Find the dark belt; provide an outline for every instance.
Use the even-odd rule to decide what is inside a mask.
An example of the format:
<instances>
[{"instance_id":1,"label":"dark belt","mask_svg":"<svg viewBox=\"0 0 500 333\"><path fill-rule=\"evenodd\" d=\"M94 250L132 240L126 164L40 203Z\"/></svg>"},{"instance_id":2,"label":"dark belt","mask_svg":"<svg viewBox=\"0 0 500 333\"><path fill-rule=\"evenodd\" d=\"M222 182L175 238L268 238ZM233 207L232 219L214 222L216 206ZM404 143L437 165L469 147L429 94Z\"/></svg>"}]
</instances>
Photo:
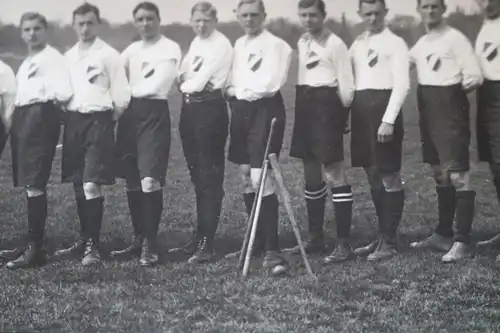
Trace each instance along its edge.
<instances>
[{"instance_id":1,"label":"dark belt","mask_svg":"<svg viewBox=\"0 0 500 333\"><path fill-rule=\"evenodd\" d=\"M213 101L219 99L223 99L223 94L221 89L217 89L217 90L210 91L206 91L206 90L200 92L196 92L191 94L184 93L183 96L183 101L188 104L202 103L207 102Z\"/></svg>"}]
</instances>

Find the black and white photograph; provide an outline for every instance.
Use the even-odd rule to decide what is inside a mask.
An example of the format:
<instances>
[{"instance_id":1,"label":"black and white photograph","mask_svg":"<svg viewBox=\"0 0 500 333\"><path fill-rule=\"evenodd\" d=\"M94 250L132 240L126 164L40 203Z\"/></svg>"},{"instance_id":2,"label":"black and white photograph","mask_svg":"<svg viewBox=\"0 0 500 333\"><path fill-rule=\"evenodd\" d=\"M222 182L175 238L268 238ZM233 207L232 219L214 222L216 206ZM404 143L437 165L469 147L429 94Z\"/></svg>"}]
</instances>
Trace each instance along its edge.
<instances>
[{"instance_id":1,"label":"black and white photograph","mask_svg":"<svg viewBox=\"0 0 500 333\"><path fill-rule=\"evenodd\" d=\"M500 0L119 0L0 0L0 333L64 332L211 333L401 333L500 333Z\"/></svg>"}]
</instances>

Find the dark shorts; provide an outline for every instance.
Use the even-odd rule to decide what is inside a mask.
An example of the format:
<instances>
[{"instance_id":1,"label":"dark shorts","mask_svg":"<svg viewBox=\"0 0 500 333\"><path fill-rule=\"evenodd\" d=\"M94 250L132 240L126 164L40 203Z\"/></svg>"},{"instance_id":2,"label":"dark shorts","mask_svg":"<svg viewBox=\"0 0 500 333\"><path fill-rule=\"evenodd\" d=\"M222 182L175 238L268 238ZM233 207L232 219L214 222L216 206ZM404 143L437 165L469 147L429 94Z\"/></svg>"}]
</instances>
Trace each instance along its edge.
<instances>
[{"instance_id":1,"label":"dark shorts","mask_svg":"<svg viewBox=\"0 0 500 333\"><path fill-rule=\"evenodd\" d=\"M286 121L286 113L281 93L278 92L272 97L263 98L256 101L250 102L242 100L234 100L230 102L231 112L230 140L228 160L239 165L249 165L253 168L261 168L264 160L265 150L270 128L271 122L273 118L277 119L270 145L269 154L276 153L278 156L281 151Z\"/></svg>"},{"instance_id":2,"label":"dark shorts","mask_svg":"<svg viewBox=\"0 0 500 333\"><path fill-rule=\"evenodd\" d=\"M179 127L183 150L192 182L194 184L197 195L206 195L218 199L222 198L224 194L223 187L225 164L225 150L228 134L229 117L226 103L221 94L216 98L201 102L192 103L184 101L180 118Z\"/></svg>"},{"instance_id":3,"label":"dark shorts","mask_svg":"<svg viewBox=\"0 0 500 333\"><path fill-rule=\"evenodd\" d=\"M403 116L401 111L394 124L393 141L386 143L380 143L378 140L378 130L382 122L391 94L392 90L370 90L356 91L351 107L351 162L353 167L375 168L381 173L394 173L400 171L402 162L402 143L404 135Z\"/></svg>"},{"instance_id":4,"label":"dark shorts","mask_svg":"<svg viewBox=\"0 0 500 333\"><path fill-rule=\"evenodd\" d=\"M115 181L116 156L114 131L115 123L112 118L113 112L109 111L89 113L82 113L70 111L65 113L65 124L63 138L62 165L62 182L85 183L93 183L101 185L113 185Z\"/></svg>"},{"instance_id":5,"label":"dark shorts","mask_svg":"<svg viewBox=\"0 0 500 333\"><path fill-rule=\"evenodd\" d=\"M12 152L12 159L13 181L15 187L30 187L42 190L46 188L51 173L53 160L60 133L60 120L61 110L51 102L33 104L16 108L13 114L10 140Z\"/></svg>"},{"instance_id":6,"label":"dark shorts","mask_svg":"<svg viewBox=\"0 0 500 333\"><path fill-rule=\"evenodd\" d=\"M337 93L337 88L331 87L322 87L296 86L295 119L291 146L289 156L297 158L316 161L322 164L329 164L335 162L339 162L344 160L344 153L343 138L348 114L348 110L343 105Z\"/></svg>"},{"instance_id":7,"label":"dark shorts","mask_svg":"<svg viewBox=\"0 0 500 333\"><path fill-rule=\"evenodd\" d=\"M445 87L420 85L417 90L418 106L420 114L420 126L422 147L423 161L431 165L439 165L443 170L456 172L469 170L470 117L469 116L469 103L466 94L460 85L449 86Z\"/></svg>"},{"instance_id":8,"label":"dark shorts","mask_svg":"<svg viewBox=\"0 0 500 333\"><path fill-rule=\"evenodd\" d=\"M7 132L4 125L3 121L0 120L0 158L1 158L3 151L5 147L8 136Z\"/></svg>"},{"instance_id":9,"label":"dark shorts","mask_svg":"<svg viewBox=\"0 0 500 333\"><path fill-rule=\"evenodd\" d=\"M133 97L128 108L118 122L117 131L117 148L119 165L118 170L118 177L126 179L130 183L138 185L142 179L149 177L158 181L164 187L169 159L171 140L171 123L168 100L138 99Z\"/></svg>"},{"instance_id":10,"label":"dark shorts","mask_svg":"<svg viewBox=\"0 0 500 333\"><path fill-rule=\"evenodd\" d=\"M478 152L479 161L491 163L500 164L500 81L485 81L481 87L477 90L477 120L476 129Z\"/></svg>"}]
</instances>

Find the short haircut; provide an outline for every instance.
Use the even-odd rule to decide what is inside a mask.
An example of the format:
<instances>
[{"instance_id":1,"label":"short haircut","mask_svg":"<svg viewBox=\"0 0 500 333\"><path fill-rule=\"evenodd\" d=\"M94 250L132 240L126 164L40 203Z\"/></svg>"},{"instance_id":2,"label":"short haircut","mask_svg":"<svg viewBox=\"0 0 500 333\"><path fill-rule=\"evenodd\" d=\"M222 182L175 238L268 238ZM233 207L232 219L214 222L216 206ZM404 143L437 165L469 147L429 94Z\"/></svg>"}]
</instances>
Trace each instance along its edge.
<instances>
[{"instance_id":1,"label":"short haircut","mask_svg":"<svg viewBox=\"0 0 500 333\"><path fill-rule=\"evenodd\" d=\"M191 13L192 16L195 12L200 12L208 15L215 19L217 19L217 10L213 4L209 2L205 1L199 1L201 2L197 2L192 8Z\"/></svg>"},{"instance_id":2,"label":"short haircut","mask_svg":"<svg viewBox=\"0 0 500 333\"><path fill-rule=\"evenodd\" d=\"M20 23L21 28L22 26L25 21L38 20L46 30L48 27L48 22L45 16L37 12L26 12L21 16Z\"/></svg>"},{"instance_id":3,"label":"short haircut","mask_svg":"<svg viewBox=\"0 0 500 333\"><path fill-rule=\"evenodd\" d=\"M445 1L446 0L440 0L440 4L443 6L446 6ZM417 0L417 5L420 6L421 2L421 0Z\"/></svg>"},{"instance_id":4,"label":"short haircut","mask_svg":"<svg viewBox=\"0 0 500 333\"><path fill-rule=\"evenodd\" d=\"M385 7L387 7L385 0L359 0L359 8L361 7L363 3L369 4L373 4L380 3Z\"/></svg>"},{"instance_id":5,"label":"short haircut","mask_svg":"<svg viewBox=\"0 0 500 333\"><path fill-rule=\"evenodd\" d=\"M322 0L300 0L298 4L298 8L300 9L301 8L305 9L306 8L316 7L320 13L324 16L326 16L325 2Z\"/></svg>"},{"instance_id":6,"label":"short haircut","mask_svg":"<svg viewBox=\"0 0 500 333\"><path fill-rule=\"evenodd\" d=\"M160 13L159 9L157 5L151 2L145 1L146 2L142 2L136 5L132 12L133 16L135 16L139 10L144 9L142 10L150 11L154 12L159 19L160 17Z\"/></svg>"},{"instance_id":7,"label":"short haircut","mask_svg":"<svg viewBox=\"0 0 500 333\"><path fill-rule=\"evenodd\" d=\"M87 2L86 2L76 8L73 12L73 21L76 15L84 15L88 13L94 13L99 23L101 22L100 14L100 10L96 6L91 4Z\"/></svg>"},{"instance_id":8,"label":"short haircut","mask_svg":"<svg viewBox=\"0 0 500 333\"><path fill-rule=\"evenodd\" d=\"M261 12L265 14L266 13L265 6L262 0L239 0L237 8L238 10L242 5L249 4L258 4Z\"/></svg>"}]
</instances>

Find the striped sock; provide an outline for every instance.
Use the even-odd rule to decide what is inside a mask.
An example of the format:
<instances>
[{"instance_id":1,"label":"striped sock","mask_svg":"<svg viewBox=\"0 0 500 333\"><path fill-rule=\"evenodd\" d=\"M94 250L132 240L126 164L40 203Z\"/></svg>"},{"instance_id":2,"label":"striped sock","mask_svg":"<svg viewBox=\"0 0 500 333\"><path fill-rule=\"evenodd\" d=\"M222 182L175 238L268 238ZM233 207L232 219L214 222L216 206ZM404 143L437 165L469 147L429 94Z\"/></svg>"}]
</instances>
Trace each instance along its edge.
<instances>
[{"instance_id":1,"label":"striped sock","mask_svg":"<svg viewBox=\"0 0 500 333\"><path fill-rule=\"evenodd\" d=\"M308 217L309 223L309 234L321 234L323 230L324 217L325 209L325 201L327 194L327 188L324 182L318 187L314 187L306 185L304 192L304 198L305 196Z\"/></svg>"},{"instance_id":2,"label":"striped sock","mask_svg":"<svg viewBox=\"0 0 500 333\"><path fill-rule=\"evenodd\" d=\"M334 206L335 212L335 216L337 228L337 238L347 238L350 236L350 232L352 221L352 213L353 199L352 190L350 185L344 185L337 187L332 187L332 199Z\"/></svg>"}]
</instances>

